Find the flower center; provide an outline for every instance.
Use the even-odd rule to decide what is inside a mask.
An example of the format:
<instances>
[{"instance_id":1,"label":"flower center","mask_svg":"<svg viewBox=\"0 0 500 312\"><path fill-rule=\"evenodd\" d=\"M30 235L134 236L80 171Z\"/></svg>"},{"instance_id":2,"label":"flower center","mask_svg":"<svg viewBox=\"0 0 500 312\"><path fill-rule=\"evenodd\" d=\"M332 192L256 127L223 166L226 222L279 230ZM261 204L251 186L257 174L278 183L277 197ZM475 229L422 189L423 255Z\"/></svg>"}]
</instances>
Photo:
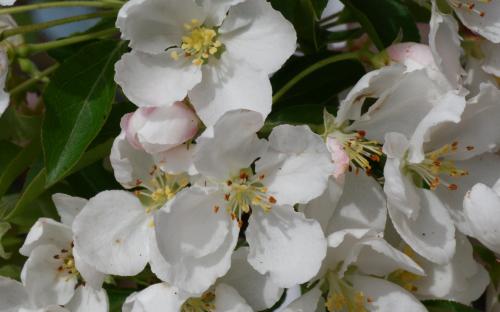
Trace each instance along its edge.
<instances>
[{"instance_id":1,"label":"flower center","mask_svg":"<svg viewBox=\"0 0 500 312\"><path fill-rule=\"evenodd\" d=\"M185 302L181 308L181 312L215 312L215 293L211 291L206 291L201 297L197 298L190 298Z\"/></svg>"},{"instance_id":2,"label":"flower center","mask_svg":"<svg viewBox=\"0 0 500 312\"><path fill-rule=\"evenodd\" d=\"M368 172L370 172L372 168L372 162L380 162L382 154L382 146L379 142L372 140L368 140L365 138L366 134L364 131L359 131L355 133L344 133L339 130L337 130L329 134L329 136L335 138L342 146L349 158L352 165Z\"/></svg>"},{"instance_id":3,"label":"flower center","mask_svg":"<svg viewBox=\"0 0 500 312\"><path fill-rule=\"evenodd\" d=\"M218 35L216 29L203 26L198 20L194 19L190 23L186 23L184 26L188 33L182 37L181 49L182 49L186 58L191 58L193 64L200 66L208 62L209 57L220 55L223 47L222 43L217 39ZM179 55L177 51L171 52L171 57L175 60L179 59Z\"/></svg>"},{"instance_id":4,"label":"flower center","mask_svg":"<svg viewBox=\"0 0 500 312\"><path fill-rule=\"evenodd\" d=\"M443 185L451 190L455 190L459 187L455 184L451 184L441 179L440 175L447 175L451 177L459 177L468 175L467 171L456 167L453 161L444 158L458 150L458 142L453 142L455 143L445 145L437 150L425 154L425 158L421 163L415 164L407 164L406 169L412 173L413 173L417 184L423 187L428 187L432 190L435 190L439 185ZM471 147L467 147L467 151L473 148Z\"/></svg>"},{"instance_id":5,"label":"flower center","mask_svg":"<svg viewBox=\"0 0 500 312\"><path fill-rule=\"evenodd\" d=\"M151 177L147 184L141 180L137 180L136 183L138 189L133 193L138 197L145 208L148 214L161 208L166 202L174 197L176 193L177 193L189 184L189 176L185 173L176 175L168 174L159 169L156 165L152 169L149 173Z\"/></svg>"},{"instance_id":6,"label":"flower center","mask_svg":"<svg viewBox=\"0 0 500 312\"><path fill-rule=\"evenodd\" d=\"M230 213L234 221L237 219L241 226L241 217L243 213L248 213L251 211L251 207L259 207L266 212L269 212L277 201L274 197L268 194L268 190L262 182L265 176L264 175L256 176L249 167L245 169L241 169L238 175L230 179L226 182L225 197L227 204L226 208L228 213ZM215 210L219 210L216 206Z\"/></svg>"},{"instance_id":7,"label":"flower center","mask_svg":"<svg viewBox=\"0 0 500 312\"><path fill-rule=\"evenodd\" d=\"M53 256L53 258L60 261L60 265L57 269L57 273L67 275L67 280L73 277L79 279L80 278L80 274L76 268L76 266L72 250L73 246L73 241L71 244L71 248L65 249L61 249L58 253Z\"/></svg>"},{"instance_id":8,"label":"flower center","mask_svg":"<svg viewBox=\"0 0 500 312\"><path fill-rule=\"evenodd\" d=\"M450 4L454 7L458 9L462 8L467 10L468 12L476 14L480 16L480 17L484 17L486 12L479 10L478 11L475 7L475 3L471 1L457 0L449 0ZM491 2L491 0L478 0L479 2L487 4Z\"/></svg>"},{"instance_id":9,"label":"flower center","mask_svg":"<svg viewBox=\"0 0 500 312\"><path fill-rule=\"evenodd\" d=\"M415 292L418 291L418 287L414 283L422 279L422 276L417 275L413 273L400 269L399 269L389 274L388 279L390 281L401 286L402 287L411 292ZM404 253L418 264L420 264L416 260L416 256L414 251L406 244L403 249Z\"/></svg>"},{"instance_id":10,"label":"flower center","mask_svg":"<svg viewBox=\"0 0 500 312\"><path fill-rule=\"evenodd\" d=\"M372 300L364 295L364 293L355 289L352 285L343 279L338 279L337 273L330 271L328 274L328 293L325 305L329 312L341 312L345 311L350 312L368 312L366 305L370 303Z\"/></svg>"}]
</instances>

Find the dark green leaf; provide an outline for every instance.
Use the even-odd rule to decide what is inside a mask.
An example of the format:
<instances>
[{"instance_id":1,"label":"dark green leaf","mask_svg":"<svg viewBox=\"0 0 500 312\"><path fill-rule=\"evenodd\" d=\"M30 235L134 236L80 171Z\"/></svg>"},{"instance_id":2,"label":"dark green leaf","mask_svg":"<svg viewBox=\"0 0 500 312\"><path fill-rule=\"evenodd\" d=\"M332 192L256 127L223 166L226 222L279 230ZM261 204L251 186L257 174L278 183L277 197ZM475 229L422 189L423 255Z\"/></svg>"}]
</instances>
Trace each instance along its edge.
<instances>
[{"instance_id":1,"label":"dark green leaf","mask_svg":"<svg viewBox=\"0 0 500 312\"><path fill-rule=\"evenodd\" d=\"M39 136L39 132L41 121L41 117L37 116L25 115L17 111L13 106L9 106L0 119L0 140L6 140L20 144L24 144L30 141L34 138Z\"/></svg>"},{"instance_id":2,"label":"dark green leaf","mask_svg":"<svg viewBox=\"0 0 500 312\"><path fill-rule=\"evenodd\" d=\"M113 79L114 71L114 65L122 53L122 44L116 41L102 41L85 47L77 54L67 59L55 73L44 94L46 106L46 113L42 128L42 143L44 152L47 175L45 182L49 185L54 184L72 169L105 123L111 109L116 87Z\"/></svg>"},{"instance_id":3,"label":"dark green leaf","mask_svg":"<svg viewBox=\"0 0 500 312\"><path fill-rule=\"evenodd\" d=\"M294 26L297 33L298 41L302 51L306 53L311 53L316 52L324 48L325 46L321 39L322 32L317 23L321 14L327 3L327 0L271 0L270 2L274 8L280 11Z\"/></svg>"},{"instance_id":4,"label":"dark green leaf","mask_svg":"<svg viewBox=\"0 0 500 312\"><path fill-rule=\"evenodd\" d=\"M345 41L354 39L359 38L363 33L364 35L364 30L361 28L354 28L356 29L351 29L342 31L332 32L328 32L326 35L326 42L331 43Z\"/></svg>"},{"instance_id":5,"label":"dark green leaf","mask_svg":"<svg viewBox=\"0 0 500 312\"><path fill-rule=\"evenodd\" d=\"M481 259L484 265L490 276L493 285L498 285L500 282L500 264L497 260L495 253L478 243L473 244L474 251Z\"/></svg>"},{"instance_id":6,"label":"dark green leaf","mask_svg":"<svg viewBox=\"0 0 500 312\"><path fill-rule=\"evenodd\" d=\"M455 302L443 300L426 300L428 301L423 301L424 304L427 308L429 312L479 312L479 310L477 310L471 307Z\"/></svg>"},{"instance_id":7,"label":"dark green leaf","mask_svg":"<svg viewBox=\"0 0 500 312\"><path fill-rule=\"evenodd\" d=\"M18 215L25 213L23 212L28 209L30 204L45 192L51 186L46 183L46 168L42 168L37 170L31 170L35 172L27 174L30 178L28 183L23 190L23 191L13 208L9 210L8 215L3 219L11 221L15 219ZM109 155L112 143L112 139L86 152L68 174L74 173L92 164L106 156Z\"/></svg>"},{"instance_id":8,"label":"dark green leaf","mask_svg":"<svg viewBox=\"0 0 500 312\"><path fill-rule=\"evenodd\" d=\"M5 194L13 182L21 173L27 169L27 168L37 156L40 150L40 140L35 140L25 148L21 148L13 144L6 142L0 142L0 149L1 151L0 156L0 197Z\"/></svg>"},{"instance_id":9,"label":"dark green leaf","mask_svg":"<svg viewBox=\"0 0 500 312\"><path fill-rule=\"evenodd\" d=\"M327 65L307 76L285 94L273 107L274 112L285 106L289 106L310 104L326 106L330 106L337 105L338 101L337 94L356 83L365 72L363 66L359 63L355 61L342 61ZM277 91L293 77L313 64L333 55L326 53L322 53L313 56L299 57L294 57L290 58L283 68L274 75L271 80L273 86L273 90Z\"/></svg>"},{"instance_id":10,"label":"dark green leaf","mask_svg":"<svg viewBox=\"0 0 500 312\"><path fill-rule=\"evenodd\" d=\"M419 42L420 38L418 29L408 7L399 1L395 0L378 0L374 1L358 0L341 0L347 8L352 14L365 30L380 51L392 44L397 39L399 34L402 33L402 41L408 41Z\"/></svg>"}]
</instances>

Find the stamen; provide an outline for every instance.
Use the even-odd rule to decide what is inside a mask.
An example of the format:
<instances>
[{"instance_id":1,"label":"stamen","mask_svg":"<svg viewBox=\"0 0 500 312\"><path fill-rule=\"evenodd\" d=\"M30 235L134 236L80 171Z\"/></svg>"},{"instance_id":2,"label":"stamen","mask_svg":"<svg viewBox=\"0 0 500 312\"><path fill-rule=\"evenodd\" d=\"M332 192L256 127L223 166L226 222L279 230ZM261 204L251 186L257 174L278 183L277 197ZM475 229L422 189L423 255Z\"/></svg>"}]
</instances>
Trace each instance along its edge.
<instances>
[{"instance_id":1,"label":"stamen","mask_svg":"<svg viewBox=\"0 0 500 312\"><path fill-rule=\"evenodd\" d=\"M134 195L138 197L144 205L146 213L150 213L155 211L162 207L166 202L172 199L175 195L177 193L189 184L189 177L185 174L174 175L166 173L154 166L150 172L151 178L147 184L142 182L137 186L141 189L134 190Z\"/></svg>"},{"instance_id":2,"label":"stamen","mask_svg":"<svg viewBox=\"0 0 500 312\"><path fill-rule=\"evenodd\" d=\"M468 11L469 13L473 13L479 15L480 17L484 17L486 12L479 10L478 11L475 7L475 3L474 3L470 1L458 0L449 0L450 4L454 7L458 9L464 9ZM491 2L491 0L477 0L482 3L487 4Z\"/></svg>"},{"instance_id":3,"label":"stamen","mask_svg":"<svg viewBox=\"0 0 500 312\"><path fill-rule=\"evenodd\" d=\"M217 38L218 34L216 30L212 28L203 26L200 21L196 19L192 19L189 23L184 24L184 27L188 33L182 37L182 41L180 47L184 52L184 56L187 58L192 58L191 63L197 66L200 66L208 62L210 56L217 56L217 54L221 52L222 44ZM179 55L177 51L173 51L170 55L172 59L177 60L179 59Z\"/></svg>"},{"instance_id":4,"label":"stamen","mask_svg":"<svg viewBox=\"0 0 500 312\"><path fill-rule=\"evenodd\" d=\"M346 134L339 131L336 131L330 135L339 141L350 160L350 161L356 168L360 168L366 171L371 171L371 166L370 161L376 162L380 162L383 154L380 142L372 140L365 140L366 134L365 130L360 130L355 133L350 133Z\"/></svg>"},{"instance_id":5,"label":"stamen","mask_svg":"<svg viewBox=\"0 0 500 312\"><path fill-rule=\"evenodd\" d=\"M277 202L276 198L268 194L268 189L263 185L262 181L266 175L254 175L253 171L249 168L239 170L238 175L230 179L223 185L227 186L224 198L227 203L226 209L231 215L234 220L241 222L242 214L251 212L252 207L259 207L266 212L270 211Z\"/></svg>"},{"instance_id":6,"label":"stamen","mask_svg":"<svg viewBox=\"0 0 500 312\"><path fill-rule=\"evenodd\" d=\"M453 161L445 159L446 157L458 150L459 142L454 142L451 144L447 144L436 150L426 153L425 158L421 163L407 165L407 169L421 179L431 190L435 190L440 184L446 187L450 190L458 190L458 185L446 182L445 180L441 178L441 175L447 175L451 177L459 177L468 175L467 170L457 168ZM473 149L465 148L469 151Z\"/></svg>"}]
</instances>

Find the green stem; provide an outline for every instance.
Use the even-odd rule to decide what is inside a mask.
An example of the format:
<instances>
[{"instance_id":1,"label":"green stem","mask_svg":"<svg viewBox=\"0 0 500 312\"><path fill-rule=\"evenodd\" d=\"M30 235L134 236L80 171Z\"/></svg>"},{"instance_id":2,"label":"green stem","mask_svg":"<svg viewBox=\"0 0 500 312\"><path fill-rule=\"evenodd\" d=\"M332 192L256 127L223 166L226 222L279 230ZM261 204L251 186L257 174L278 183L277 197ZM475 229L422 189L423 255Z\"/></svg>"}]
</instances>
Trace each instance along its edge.
<instances>
[{"instance_id":1,"label":"green stem","mask_svg":"<svg viewBox=\"0 0 500 312\"><path fill-rule=\"evenodd\" d=\"M98 38L107 37L114 34L118 31L116 28L111 28L104 30L100 31L81 35L70 37L64 39L52 41L44 43L32 44L27 44L19 46L16 50L17 54L23 57L25 57L29 54L42 52L61 47L90 40Z\"/></svg>"},{"instance_id":2,"label":"green stem","mask_svg":"<svg viewBox=\"0 0 500 312\"><path fill-rule=\"evenodd\" d=\"M280 98L299 82L306 77L317 70L322 68L333 63L341 61L355 59L359 59L365 55L364 51L356 51L342 54L338 54L327 58L315 63L304 70L298 74L284 85L279 91L274 94L273 99L273 104L277 102Z\"/></svg>"},{"instance_id":3,"label":"green stem","mask_svg":"<svg viewBox=\"0 0 500 312\"><path fill-rule=\"evenodd\" d=\"M34 77L27 80L16 86L16 87L9 91L9 94L13 95L24 91L29 88L33 85L38 82L43 78L49 75L55 71L59 66L59 64L55 64L42 71L39 73Z\"/></svg>"},{"instance_id":4,"label":"green stem","mask_svg":"<svg viewBox=\"0 0 500 312\"><path fill-rule=\"evenodd\" d=\"M41 30L56 26L75 22L85 20L102 17L111 16L115 15L116 11L106 11L75 16L68 17L54 20L37 24L27 25L9 29L4 30L0 34L0 41L8 37L12 36Z\"/></svg>"},{"instance_id":5,"label":"green stem","mask_svg":"<svg viewBox=\"0 0 500 312\"><path fill-rule=\"evenodd\" d=\"M123 5L122 3L112 2L88 1L58 1L54 2L50 2L31 4L27 5L4 8L0 8L0 15L7 14L12 14L41 9L59 7L86 7L109 8L119 8Z\"/></svg>"}]
</instances>

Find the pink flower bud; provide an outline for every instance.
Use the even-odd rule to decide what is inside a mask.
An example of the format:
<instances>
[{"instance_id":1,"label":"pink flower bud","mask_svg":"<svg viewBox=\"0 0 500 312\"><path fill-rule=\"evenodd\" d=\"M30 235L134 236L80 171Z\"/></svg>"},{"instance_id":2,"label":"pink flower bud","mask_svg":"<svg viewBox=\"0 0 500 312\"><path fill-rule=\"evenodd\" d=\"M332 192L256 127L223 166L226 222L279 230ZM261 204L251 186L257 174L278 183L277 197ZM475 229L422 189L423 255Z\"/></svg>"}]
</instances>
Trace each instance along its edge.
<instances>
[{"instance_id":1,"label":"pink flower bud","mask_svg":"<svg viewBox=\"0 0 500 312\"><path fill-rule=\"evenodd\" d=\"M122 119L121 126L125 133L127 140L134 148L145 151L152 154L163 152L169 150L182 144L194 137L198 131L198 125L199 121L196 115L187 105L182 102L177 102L170 106L160 107L146 107L140 108L133 113L126 114Z\"/></svg>"},{"instance_id":2,"label":"pink flower bud","mask_svg":"<svg viewBox=\"0 0 500 312\"><path fill-rule=\"evenodd\" d=\"M429 67L436 67L430 48L426 45L418 43L407 42L405 43L394 44L386 49L390 59L394 62L402 64L407 66L410 70L415 69Z\"/></svg>"}]
</instances>

